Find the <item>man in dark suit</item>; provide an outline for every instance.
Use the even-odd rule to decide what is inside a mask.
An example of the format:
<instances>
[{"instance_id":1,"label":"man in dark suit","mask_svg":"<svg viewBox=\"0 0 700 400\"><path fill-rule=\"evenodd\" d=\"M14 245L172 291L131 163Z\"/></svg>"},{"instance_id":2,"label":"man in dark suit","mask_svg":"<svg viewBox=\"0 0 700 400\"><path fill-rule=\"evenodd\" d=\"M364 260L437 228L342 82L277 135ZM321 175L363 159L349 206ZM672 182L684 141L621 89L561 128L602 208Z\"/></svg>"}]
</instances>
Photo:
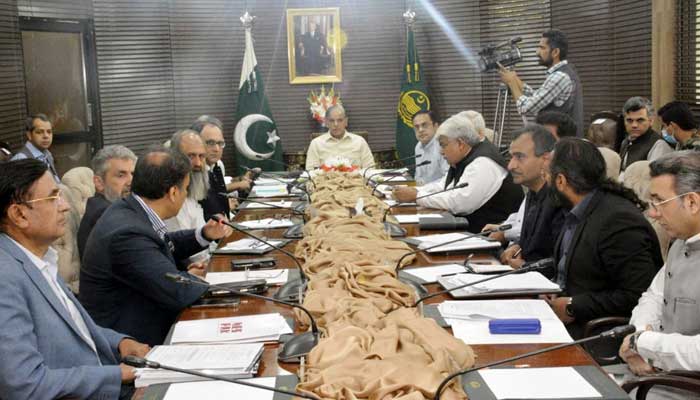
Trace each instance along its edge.
<instances>
[{"instance_id":1,"label":"man in dark suit","mask_svg":"<svg viewBox=\"0 0 700 400\"><path fill-rule=\"evenodd\" d=\"M194 302L207 290L203 287L182 285L165 279L165 274L169 272L190 276L187 272L178 270L177 263L208 246L209 241L225 237L226 226L218 222L211 220L201 228L167 233L163 220L177 215L186 197L189 182L190 162L184 155L164 149L156 149L148 152L138 160L132 183L132 195L117 201L103 214L90 235L82 262L80 283L81 301L98 324L126 333L150 345L162 344L167 333L180 311Z\"/></svg>"},{"instance_id":2,"label":"man in dark suit","mask_svg":"<svg viewBox=\"0 0 700 400\"><path fill-rule=\"evenodd\" d=\"M97 326L59 276L57 264L58 254L50 245L64 235L66 223L65 214L69 209L45 163L34 158L5 163L6 170L0 176L0 263L3 277L0 281L0 396L3 400L71 398L109 400L121 397L129 398L133 387L121 386L134 380L133 368L119 363L120 358L127 355L145 356L150 348L112 330Z\"/></svg>"},{"instance_id":3,"label":"man in dark suit","mask_svg":"<svg viewBox=\"0 0 700 400\"><path fill-rule=\"evenodd\" d=\"M596 318L612 316L629 316L639 298L663 264L658 240L653 229L642 214L640 201L632 191L607 179L605 162L597 148L591 143L580 139L563 138L555 147L548 178L557 202L570 211L566 215L564 225L554 247L555 273L556 280L565 292L562 296L549 299L550 304L557 315L567 326L573 337L580 337L586 322Z\"/></svg>"},{"instance_id":4,"label":"man in dark suit","mask_svg":"<svg viewBox=\"0 0 700 400\"><path fill-rule=\"evenodd\" d=\"M98 151L92 161L92 168L94 173L93 180L95 188L95 195L87 200L85 211L80 223L77 235L78 248L81 259L85 249L85 245L90 234L97 221L107 208L114 202L130 194L134 168L137 158L133 152L124 146L118 145L109 145Z\"/></svg>"}]
</instances>

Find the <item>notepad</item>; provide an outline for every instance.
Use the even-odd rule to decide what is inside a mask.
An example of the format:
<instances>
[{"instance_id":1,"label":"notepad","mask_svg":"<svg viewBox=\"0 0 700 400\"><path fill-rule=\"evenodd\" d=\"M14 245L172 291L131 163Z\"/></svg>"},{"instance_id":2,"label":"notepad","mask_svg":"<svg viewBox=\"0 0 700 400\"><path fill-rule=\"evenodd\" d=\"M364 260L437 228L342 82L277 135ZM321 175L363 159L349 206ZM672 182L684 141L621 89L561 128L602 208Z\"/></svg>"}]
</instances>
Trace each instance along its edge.
<instances>
[{"instance_id":1,"label":"notepad","mask_svg":"<svg viewBox=\"0 0 700 400\"><path fill-rule=\"evenodd\" d=\"M270 391L226 382L210 381L199 382L181 383L171 385L162 400L181 400L204 399L244 399L267 400L273 400L275 393ZM276 384L276 377L266 377L244 380L246 381L269 387L274 388Z\"/></svg>"},{"instance_id":2,"label":"notepad","mask_svg":"<svg viewBox=\"0 0 700 400\"><path fill-rule=\"evenodd\" d=\"M278 208L280 207L285 208L291 208L293 203L292 201L270 201L265 204L250 202L246 202L240 205L239 208L244 209L257 209Z\"/></svg>"},{"instance_id":3,"label":"notepad","mask_svg":"<svg viewBox=\"0 0 700 400\"><path fill-rule=\"evenodd\" d=\"M291 329L284 318L278 313L271 313L237 317L218 318L186 321L179 321L174 325L171 343L176 344L186 343L190 344L241 343L275 342L284 334L293 333Z\"/></svg>"},{"instance_id":4,"label":"notepad","mask_svg":"<svg viewBox=\"0 0 700 400\"><path fill-rule=\"evenodd\" d=\"M510 369L512 368L482 370L478 372L496 398L500 400L511 399L565 399L588 398L602 398L601 394L582 376L573 367L553 367L551 368L528 368Z\"/></svg>"},{"instance_id":5,"label":"notepad","mask_svg":"<svg viewBox=\"0 0 700 400\"><path fill-rule=\"evenodd\" d=\"M439 218L442 216L439 214L396 214L392 216L401 224L412 224L419 223L421 218Z\"/></svg>"},{"instance_id":6,"label":"notepad","mask_svg":"<svg viewBox=\"0 0 700 400\"><path fill-rule=\"evenodd\" d=\"M451 293L455 296L465 296L470 294L474 294L494 292L518 292L532 290L540 290L544 292L558 291L561 288L556 284L537 271L523 273L504 276L461 289L456 290ZM461 274L438 280L447 290L448 289L488 278L488 275L472 274Z\"/></svg>"},{"instance_id":7,"label":"notepad","mask_svg":"<svg viewBox=\"0 0 700 400\"><path fill-rule=\"evenodd\" d=\"M457 264L446 264L437 266L403 269L402 272L409 274L421 280L421 283L435 283L440 276L461 273L465 273L466 269L463 265Z\"/></svg>"},{"instance_id":8,"label":"notepad","mask_svg":"<svg viewBox=\"0 0 700 400\"><path fill-rule=\"evenodd\" d=\"M261 254L273 250L273 248L267 244L252 238L244 238L239 240L227 243L226 245L219 248L214 252L218 254L235 254L252 253ZM283 247L289 240L270 239L266 241L274 246Z\"/></svg>"},{"instance_id":9,"label":"notepad","mask_svg":"<svg viewBox=\"0 0 700 400\"><path fill-rule=\"evenodd\" d=\"M237 222L237 226L238 225L247 229L268 229L283 228L293 226L295 223L291 219L285 218L275 219L277 218L262 218L264 219Z\"/></svg>"},{"instance_id":10,"label":"notepad","mask_svg":"<svg viewBox=\"0 0 700 400\"><path fill-rule=\"evenodd\" d=\"M452 251L473 250L484 250L498 248L502 245L499 242L478 237L469 237L465 234L453 232L449 233L433 235L416 236L407 238L407 242L412 243L416 243L420 249L426 249L430 247L437 246L425 251L432 253ZM452 241L456 241L454 243L438 246L443 243L447 243ZM464 239L458 241L458 239Z\"/></svg>"},{"instance_id":11,"label":"notepad","mask_svg":"<svg viewBox=\"0 0 700 400\"><path fill-rule=\"evenodd\" d=\"M289 270L287 269L268 269L264 270L237 271L229 272L209 272L204 279L211 284L222 284L236 282L240 282L264 279L269 285L280 285L287 282Z\"/></svg>"}]
</instances>

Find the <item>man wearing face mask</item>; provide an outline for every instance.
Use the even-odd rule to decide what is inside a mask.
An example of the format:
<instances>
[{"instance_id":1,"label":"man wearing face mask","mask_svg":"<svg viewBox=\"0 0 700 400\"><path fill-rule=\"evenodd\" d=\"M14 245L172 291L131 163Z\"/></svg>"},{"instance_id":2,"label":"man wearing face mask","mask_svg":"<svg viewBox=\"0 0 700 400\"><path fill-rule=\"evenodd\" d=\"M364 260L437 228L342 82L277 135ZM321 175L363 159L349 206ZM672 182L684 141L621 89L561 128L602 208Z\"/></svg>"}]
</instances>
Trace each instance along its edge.
<instances>
[{"instance_id":1,"label":"man wearing face mask","mask_svg":"<svg viewBox=\"0 0 700 400\"><path fill-rule=\"evenodd\" d=\"M666 140L678 150L700 150L700 135L698 132L698 126L691 109L688 104L678 101L672 101L659 109L658 114L662 120L664 139Z\"/></svg>"},{"instance_id":2,"label":"man wearing face mask","mask_svg":"<svg viewBox=\"0 0 700 400\"><path fill-rule=\"evenodd\" d=\"M554 246L555 280L563 290L562 296L548 299L556 315L563 321L574 338L581 337L585 323L593 319L612 316L629 316L636 303L663 264L658 239L653 229L641 212L641 202L632 191L606 178L606 169L604 160L597 148L591 143L581 139L565 138L556 143L548 177L554 200L567 210L562 230Z\"/></svg>"},{"instance_id":3,"label":"man wearing face mask","mask_svg":"<svg viewBox=\"0 0 700 400\"><path fill-rule=\"evenodd\" d=\"M583 97L582 86L575 68L567 61L568 49L568 40L565 34L558 30L551 30L543 33L538 46L537 54L540 65L547 67L546 78L541 87L535 90L521 80L516 73L501 66L499 71L502 80L508 87L512 93L519 113L523 115L537 116L540 112L551 111L557 111L569 115L574 121L577 127L576 136L583 137Z\"/></svg>"}]
</instances>

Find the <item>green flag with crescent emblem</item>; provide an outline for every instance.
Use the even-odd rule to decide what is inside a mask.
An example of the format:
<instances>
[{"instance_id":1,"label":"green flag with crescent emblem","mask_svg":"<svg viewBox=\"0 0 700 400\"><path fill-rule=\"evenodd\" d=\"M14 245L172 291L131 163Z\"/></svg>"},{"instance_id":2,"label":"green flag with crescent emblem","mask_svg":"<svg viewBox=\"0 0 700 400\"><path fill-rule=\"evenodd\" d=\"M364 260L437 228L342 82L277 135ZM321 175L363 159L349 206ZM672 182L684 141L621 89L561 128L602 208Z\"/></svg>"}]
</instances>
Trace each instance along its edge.
<instances>
[{"instance_id":1,"label":"green flag with crescent emblem","mask_svg":"<svg viewBox=\"0 0 700 400\"><path fill-rule=\"evenodd\" d=\"M400 158L405 158L414 155L415 146L417 142L413 128L412 117L415 113L421 110L431 110L431 104L421 69L419 58L414 39L414 33L410 23L407 26L407 45L405 63L402 73L401 95L398 103L396 133L396 146Z\"/></svg>"},{"instance_id":2,"label":"green flag with crescent emblem","mask_svg":"<svg viewBox=\"0 0 700 400\"><path fill-rule=\"evenodd\" d=\"M234 136L234 140L236 151L236 169L239 174L245 173L243 166L250 168L259 167L266 171L276 171L286 169L279 163L283 161L282 146L266 95L264 83L258 66L253 47L251 28L246 26L245 39L245 51L239 87L239 93L236 110L236 124Z\"/></svg>"}]
</instances>

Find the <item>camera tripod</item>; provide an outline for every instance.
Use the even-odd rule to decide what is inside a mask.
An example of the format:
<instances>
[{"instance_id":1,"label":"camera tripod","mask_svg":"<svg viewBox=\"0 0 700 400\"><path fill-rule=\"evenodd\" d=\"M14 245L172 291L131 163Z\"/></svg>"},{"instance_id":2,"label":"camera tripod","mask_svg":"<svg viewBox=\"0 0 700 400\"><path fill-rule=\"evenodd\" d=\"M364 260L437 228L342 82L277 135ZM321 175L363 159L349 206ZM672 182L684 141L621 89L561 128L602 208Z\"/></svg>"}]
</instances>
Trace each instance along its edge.
<instances>
[{"instance_id":1,"label":"camera tripod","mask_svg":"<svg viewBox=\"0 0 700 400\"><path fill-rule=\"evenodd\" d=\"M494 145L500 150L504 126L505 125L506 115L508 115L508 103L510 91L507 85L503 83L500 83L498 93L494 118L493 128L494 134ZM525 116L521 115L524 126L528 122Z\"/></svg>"}]
</instances>

